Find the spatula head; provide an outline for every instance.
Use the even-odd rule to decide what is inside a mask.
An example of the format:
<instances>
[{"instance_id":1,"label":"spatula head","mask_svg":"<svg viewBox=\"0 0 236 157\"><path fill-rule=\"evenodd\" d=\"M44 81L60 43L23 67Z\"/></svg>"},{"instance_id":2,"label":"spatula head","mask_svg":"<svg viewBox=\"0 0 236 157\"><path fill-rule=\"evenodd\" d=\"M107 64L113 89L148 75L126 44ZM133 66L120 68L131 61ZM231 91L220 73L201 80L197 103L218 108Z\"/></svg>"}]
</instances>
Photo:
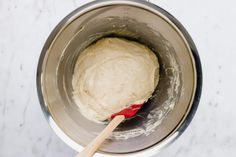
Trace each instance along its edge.
<instances>
[{"instance_id":1,"label":"spatula head","mask_svg":"<svg viewBox=\"0 0 236 157\"><path fill-rule=\"evenodd\" d=\"M136 114L140 109L143 105L144 104L133 104L128 108L126 108L119 112L114 114L112 114L111 118L113 119L115 116L120 115L124 115L126 119L127 118L130 118L136 115Z\"/></svg>"}]
</instances>

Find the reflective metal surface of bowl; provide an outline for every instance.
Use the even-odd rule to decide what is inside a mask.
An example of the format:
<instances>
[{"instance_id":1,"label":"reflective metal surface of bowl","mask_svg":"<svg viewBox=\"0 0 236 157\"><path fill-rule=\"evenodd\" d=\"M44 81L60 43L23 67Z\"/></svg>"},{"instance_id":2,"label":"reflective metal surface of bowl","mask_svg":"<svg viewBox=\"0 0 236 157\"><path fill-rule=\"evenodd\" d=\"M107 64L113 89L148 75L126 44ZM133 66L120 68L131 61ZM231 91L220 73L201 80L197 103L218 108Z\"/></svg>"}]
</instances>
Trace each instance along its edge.
<instances>
[{"instance_id":1,"label":"reflective metal surface of bowl","mask_svg":"<svg viewBox=\"0 0 236 157\"><path fill-rule=\"evenodd\" d=\"M82 50L92 43L103 37L120 37L139 42L146 45L154 51L158 57L160 64L160 80L153 96L144 106L137 116L127 121L120 125L110 138L104 142L96 156L150 156L157 153L160 149L178 137L186 128L190 122L197 108L200 97L202 82L202 77L201 66L196 47L187 32L179 22L167 12L155 5L144 1L124 0L112 0L110 1L94 1L77 9L62 20L50 35L42 51L39 61L37 73L37 84L39 99L44 113L49 123L60 138L77 151L81 151L82 147L86 145L101 132L105 125L92 122L82 116L72 98L72 88L71 81L76 60Z\"/></svg>"}]
</instances>

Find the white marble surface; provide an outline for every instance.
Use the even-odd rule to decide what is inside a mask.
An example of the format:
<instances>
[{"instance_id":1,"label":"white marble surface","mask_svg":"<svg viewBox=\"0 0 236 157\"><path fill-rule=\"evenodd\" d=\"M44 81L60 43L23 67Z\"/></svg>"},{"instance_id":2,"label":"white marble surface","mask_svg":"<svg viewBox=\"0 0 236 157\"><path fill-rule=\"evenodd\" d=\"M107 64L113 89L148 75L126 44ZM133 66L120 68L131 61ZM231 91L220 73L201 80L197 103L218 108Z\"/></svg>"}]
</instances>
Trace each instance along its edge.
<instances>
[{"instance_id":1,"label":"white marble surface","mask_svg":"<svg viewBox=\"0 0 236 157\"><path fill-rule=\"evenodd\" d=\"M0 157L71 157L76 153L61 141L52 131L44 118L37 98L35 77L38 58L42 47L49 34L57 23L67 14L77 7L89 1L85 0L81 1L77 0L1 0L0 3ZM202 98L198 111L191 124L181 137L173 144L161 152L157 157L180 157L185 156L200 157L206 157L210 156L219 157L223 156L232 157L236 156L236 104L234 99L236 86L236 73L235 69L236 65L236 54L235 50L236 44L236 11L235 7L236 3L234 0L221 1L209 0L208 1L202 0L195 1L183 0L150 0L167 10L180 20L192 36L198 48L201 57L204 75L204 82Z\"/></svg>"}]
</instances>

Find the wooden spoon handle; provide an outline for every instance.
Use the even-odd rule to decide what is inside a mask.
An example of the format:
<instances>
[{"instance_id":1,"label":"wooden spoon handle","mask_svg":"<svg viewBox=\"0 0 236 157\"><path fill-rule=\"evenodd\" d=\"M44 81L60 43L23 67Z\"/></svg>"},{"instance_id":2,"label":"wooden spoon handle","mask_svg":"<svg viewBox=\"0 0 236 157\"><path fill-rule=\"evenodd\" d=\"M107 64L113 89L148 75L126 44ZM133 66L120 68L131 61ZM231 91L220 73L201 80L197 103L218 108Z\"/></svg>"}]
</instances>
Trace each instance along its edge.
<instances>
[{"instance_id":1,"label":"wooden spoon handle","mask_svg":"<svg viewBox=\"0 0 236 157\"><path fill-rule=\"evenodd\" d=\"M93 155L104 141L108 138L113 131L125 118L125 116L123 115L119 115L112 119L112 120L102 132L88 145L86 146L84 150L77 155L75 156L78 157L92 157Z\"/></svg>"}]
</instances>

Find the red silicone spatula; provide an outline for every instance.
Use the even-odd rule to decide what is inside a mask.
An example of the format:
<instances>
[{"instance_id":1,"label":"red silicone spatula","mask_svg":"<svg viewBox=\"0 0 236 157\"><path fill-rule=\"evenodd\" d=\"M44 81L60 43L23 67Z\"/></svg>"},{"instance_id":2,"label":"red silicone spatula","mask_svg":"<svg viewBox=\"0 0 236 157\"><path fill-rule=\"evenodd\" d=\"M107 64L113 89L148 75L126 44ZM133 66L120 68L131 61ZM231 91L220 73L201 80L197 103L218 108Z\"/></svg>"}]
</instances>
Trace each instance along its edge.
<instances>
[{"instance_id":1,"label":"red silicone spatula","mask_svg":"<svg viewBox=\"0 0 236 157\"><path fill-rule=\"evenodd\" d=\"M126 108L123 110L117 113L116 113L111 116L112 119L117 116L120 115L126 116L124 117L126 118L130 118L134 116L139 111L143 104L134 104L132 105L128 108Z\"/></svg>"},{"instance_id":2,"label":"red silicone spatula","mask_svg":"<svg viewBox=\"0 0 236 157\"><path fill-rule=\"evenodd\" d=\"M111 119L112 119L105 129L88 145L87 145L83 151L79 153L76 157L92 157L93 155L104 141L108 138L115 128L126 118L130 118L134 116L142 106L144 104L134 104L130 106L130 107L123 110L119 112L112 115L111 114Z\"/></svg>"}]
</instances>

